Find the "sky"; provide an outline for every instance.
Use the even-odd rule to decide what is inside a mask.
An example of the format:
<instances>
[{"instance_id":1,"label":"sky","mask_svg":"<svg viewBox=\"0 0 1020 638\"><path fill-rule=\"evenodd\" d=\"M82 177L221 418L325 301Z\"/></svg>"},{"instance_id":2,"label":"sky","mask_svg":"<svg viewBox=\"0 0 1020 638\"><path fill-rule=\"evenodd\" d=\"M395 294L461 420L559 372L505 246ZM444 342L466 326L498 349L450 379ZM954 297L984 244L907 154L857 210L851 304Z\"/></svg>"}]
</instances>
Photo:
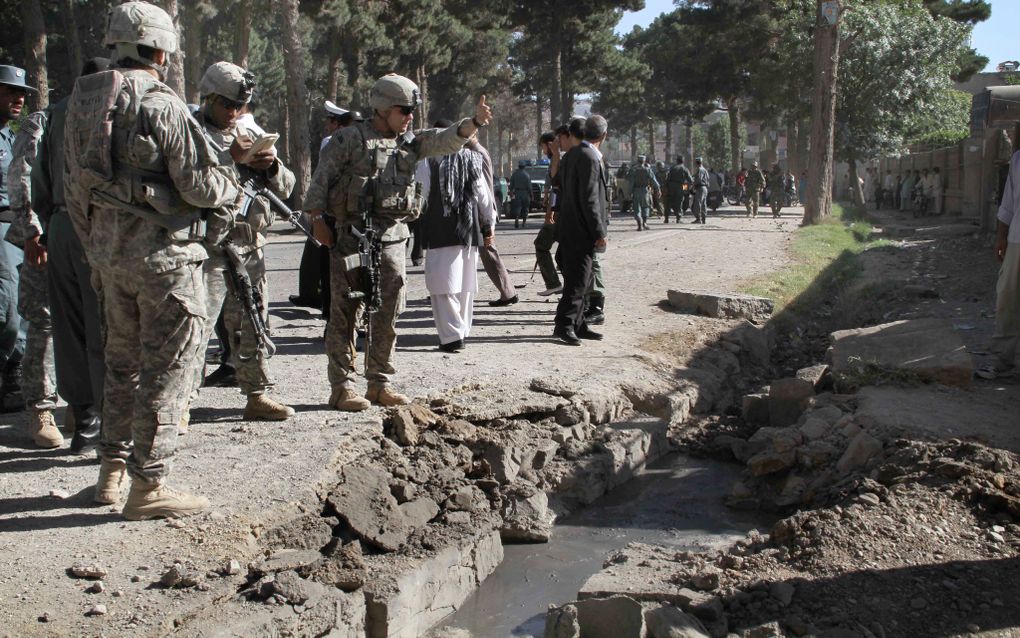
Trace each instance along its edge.
<instances>
[{"instance_id":1,"label":"sky","mask_svg":"<svg viewBox=\"0 0 1020 638\"><path fill-rule=\"evenodd\" d=\"M976 25L973 36L973 45L981 55L988 57L990 61L987 70L992 71L999 62L1010 60L1020 60L1020 42L1017 38L1017 32L1020 27L1020 0L991 0L992 16L988 21ZM643 11L626 13L617 28L617 32L622 34L630 31L635 25L646 26L657 16L674 8L673 0L645 0L646 7Z\"/></svg>"}]
</instances>

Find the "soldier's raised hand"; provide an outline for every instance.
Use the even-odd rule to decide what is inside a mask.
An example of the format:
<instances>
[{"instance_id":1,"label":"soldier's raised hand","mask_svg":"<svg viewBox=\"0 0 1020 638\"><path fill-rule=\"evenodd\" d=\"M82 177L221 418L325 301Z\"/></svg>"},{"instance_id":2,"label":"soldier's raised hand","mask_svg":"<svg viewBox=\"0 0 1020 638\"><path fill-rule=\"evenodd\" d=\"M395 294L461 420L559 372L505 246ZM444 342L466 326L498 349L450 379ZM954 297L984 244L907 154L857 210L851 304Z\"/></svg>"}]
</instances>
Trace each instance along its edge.
<instances>
[{"instance_id":1,"label":"soldier's raised hand","mask_svg":"<svg viewBox=\"0 0 1020 638\"><path fill-rule=\"evenodd\" d=\"M492 111L489 105L486 104L486 96L482 94L476 106L474 118L475 124L478 126L485 126L489 124L492 118Z\"/></svg>"}]
</instances>

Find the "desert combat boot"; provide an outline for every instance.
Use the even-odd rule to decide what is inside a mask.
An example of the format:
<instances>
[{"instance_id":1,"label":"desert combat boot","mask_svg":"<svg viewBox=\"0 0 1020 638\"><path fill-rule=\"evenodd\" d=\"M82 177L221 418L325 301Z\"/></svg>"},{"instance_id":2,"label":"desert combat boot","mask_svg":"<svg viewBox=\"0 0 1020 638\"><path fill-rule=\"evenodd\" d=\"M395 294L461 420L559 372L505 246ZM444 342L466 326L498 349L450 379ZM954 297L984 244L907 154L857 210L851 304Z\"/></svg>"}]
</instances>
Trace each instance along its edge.
<instances>
[{"instance_id":1,"label":"desert combat boot","mask_svg":"<svg viewBox=\"0 0 1020 638\"><path fill-rule=\"evenodd\" d=\"M339 411L356 412L366 410L372 405L366 398L359 395L352 389L343 387L333 389L329 401L329 406Z\"/></svg>"},{"instance_id":2,"label":"desert combat boot","mask_svg":"<svg viewBox=\"0 0 1020 638\"><path fill-rule=\"evenodd\" d=\"M64 440L63 436L56 426L52 411L43 409L45 410L29 410L28 415L29 433L32 437L34 442L38 447L47 449L59 447L63 444Z\"/></svg>"},{"instance_id":3,"label":"desert combat boot","mask_svg":"<svg viewBox=\"0 0 1020 638\"><path fill-rule=\"evenodd\" d=\"M137 479L132 481L131 487L123 511L123 515L126 519L136 521L158 518L180 518L195 514L209 507L209 502L205 497L188 494L157 483L148 483Z\"/></svg>"},{"instance_id":4,"label":"desert combat boot","mask_svg":"<svg viewBox=\"0 0 1020 638\"><path fill-rule=\"evenodd\" d=\"M101 461L99 477L95 488L94 501L101 504L115 504L120 500L122 487L126 474L126 463L122 460L105 460Z\"/></svg>"},{"instance_id":5,"label":"desert combat boot","mask_svg":"<svg viewBox=\"0 0 1020 638\"><path fill-rule=\"evenodd\" d=\"M366 397L370 402L385 407L391 407L395 406L406 405L410 403L410 399L406 396L392 390L389 385L378 385L369 387Z\"/></svg>"},{"instance_id":6,"label":"desert combat boot","mask_svg":"<svg viewBox=\"0 0 1020 638\"><path fill-rule=\"evenodd\" d=\"M286 420L295 414L294 409L290 407L274 401L264 393L257 393L248 396L247 404L242 418L247 421L281 421Z\"/></svg>"}]
</instances>

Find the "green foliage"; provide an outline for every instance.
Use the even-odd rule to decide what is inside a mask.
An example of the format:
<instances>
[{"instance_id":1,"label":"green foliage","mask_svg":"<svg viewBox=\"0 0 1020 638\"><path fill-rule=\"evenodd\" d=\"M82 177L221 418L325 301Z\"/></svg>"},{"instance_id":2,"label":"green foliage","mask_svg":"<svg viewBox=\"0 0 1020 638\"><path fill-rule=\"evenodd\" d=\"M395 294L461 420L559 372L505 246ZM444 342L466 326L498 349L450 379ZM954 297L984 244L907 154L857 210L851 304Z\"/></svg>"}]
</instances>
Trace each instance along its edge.
<instances>
[{"instance_id":1,"label":"green foliage","mask_svg":"<svg viewBox=\"0 0 1020 638\"><path fill-rule=\"evenodd\" d=\"M1011 72L1003 74L1003 80L1005 85L1020 85L1020 72Z\"/></svg>"},{"instance_id":2,"label":"green foliage","mask_svg":"<svg viewBox=\"0 0 1020 638\"><path fill-rule=\"evenodd\" d=\"M968 31L967 27L947 18L937 18L915 3L878 3L845 12L838 83L836 131L837 153L844 159L864 159L902 150L912 137L920 133L957 128L960 123L959 101L950 94L956 54L964 48Z\"/></svg>"}]
</instances>

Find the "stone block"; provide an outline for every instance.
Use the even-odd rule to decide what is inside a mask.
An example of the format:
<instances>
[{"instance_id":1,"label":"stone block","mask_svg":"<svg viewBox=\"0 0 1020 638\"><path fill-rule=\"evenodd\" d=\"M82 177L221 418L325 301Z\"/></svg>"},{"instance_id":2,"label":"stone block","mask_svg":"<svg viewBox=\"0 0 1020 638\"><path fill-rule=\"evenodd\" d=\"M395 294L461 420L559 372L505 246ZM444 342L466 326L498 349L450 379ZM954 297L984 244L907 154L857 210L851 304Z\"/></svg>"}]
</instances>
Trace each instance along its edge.
<instances>
[{"instance_id":1,"label":"stone block","mask_svg":"<svg viewBox=\"0 0 1020 638\"><path fill-rule=\"evenodd\" d=\"M626 596L615 596L610 598L581 600L576 603L579 627L584 638L643 638L646 634L643 607L638 601Z\"/></svg>"},{"instance_id":2,"label":"stone block","mask_svg":"<svg viewBox=\"0 0 1020 638\"><path fill-rule=\"evenodd\" d=\"M866 432L859 432L851 441L848 447L837 463L837 471L844 474L864 465L873 457L882 452L883 446L881 442Z\"/></svg>"},{"instance_id":3,"label":"stone block","mask_svg":"<svg viewBox=\"0 0 1020 638\"><path fill-rule=\"evenodd\" d=\"M972 359L959 335L947 321L939 319L913 319L894 322L866 328L832 332L832 371L837 380L850 376L860 380L860 374L869 365L884 370L908 371L925 380L965 388L971 388L974 368Z\"/></svg>"},{"instance_id":4,"label":"stone block","mask_svg":"<svg viewBox=\"0 0 1020 638\"><path fill-rule=\"evenodd\" d=\"M782 471L791 467L796 463L797 455L795 450L790 450L783 452L778 452L774 450L768 450L759 453L750 458L747 463L748 470L755 476L762 476Z\"/></svg>"},{"instance_id":5,"label":"stone block","mask_svg":"<svg viewBox=\"0 0 1020 638\"><path fill-rule=\"evenodd\" d=\"M546 618L543 638L580 638L580 627L578 621L578 611L575 605L569 604L559 608L555 607L551 607L547 613Z\"/></svg>"},{"instance_id":6,"label":"stone block","mask_svg":"<svg viewBox=\"0 0 1020 638\"><path fill-rule=\"evenodd\" d=\"M814 395L814 386L810 383L801 379L793 378L774 380L770 386L769 397L769 423L774 427L785 427L796 423L805 410L809 407L811 399Z\"/></svg>"},{"instance_id":7,"label":"stone block","mask_svg":"<svg viewBox=\"0 0 1020 638\"><path fill-rule=\"evenodd\" d=\"M503 523L500 529L501 540L509 542L548 542L556 516L550 508L547 494L538 488L525 484L517 484L505 490L502 496L501 512Z\"/></svg>"},{"instance_id":8,"label":"stone block","mask_svg":"<svg viewBox=\"0 0 1020 638\"><path fill-rule=\"evenodd\" d=\"M676 607L667 605L645 611L645 621L648 632L648 638L709 638L709 632L696 617L685 613Z\"/></svg>"},{"instance_id":9,"label":"stone block","mask_svg":"<svg viewBox=\"0 0 1020 638\"><path fill-rule=\"evenodd\" d=\"M692 290L668 290L667 295L669 304L678 311L718 318L743 319L754 321L766 320L772 315L774 308L774 303L771 299L733 293Z\"/></svg>"},{"instance_id":10,"label":"stone block","mask_svg":"<svg viewBox=\"0 0 1020 638\"><path fill-rule=\"evenodd\" d=\"M798 370L795 377L811 383L816 390L820 390L825 387L828 377L830 367L826 364L819 364Z\"/></svg>"},{"instance_id":11,"label":"stone block","mask_svg":"<svg viewBox=\"0 0 1020 638\"><path fill-rule=\"evenodd\" d=\"M769 399L768 394L760 393L745 395L742 400L742 416L747 423L756 424L764 424L769 423L770 418L769 411Z\"/></svg>"}]
</instances>

